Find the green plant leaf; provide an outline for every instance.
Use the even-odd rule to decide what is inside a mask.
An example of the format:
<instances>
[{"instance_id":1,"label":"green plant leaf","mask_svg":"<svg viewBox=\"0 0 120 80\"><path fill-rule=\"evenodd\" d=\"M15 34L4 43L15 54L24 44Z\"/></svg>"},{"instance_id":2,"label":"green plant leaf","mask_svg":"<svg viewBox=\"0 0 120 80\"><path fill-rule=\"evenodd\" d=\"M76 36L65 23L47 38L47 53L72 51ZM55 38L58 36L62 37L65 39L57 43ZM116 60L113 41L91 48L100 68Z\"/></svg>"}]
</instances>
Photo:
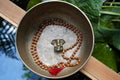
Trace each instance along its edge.
<instances>
[{"instance_id":1,"label":"green plant leaf","mask_svg":"<svg viewBox=\"0 0 120 80\"><path fill-rule=\"evenodd\" d=\"M30 9L30 8L38 3L42 2L42 0L30 0L27 5L27 6L26 10Z\"/></svg>"},{"instance_id":2,"label":"green plant leaf","mask_svg":"<svg viewBox=\"0 0 120 80\"><path fill-rule=\"evenodd\" d=\"M103 8L102 6L101 14L99 20L98 26L96 28L95 33L96 31L99 35L94 36L96 37L96 40L98 43L99 39L103 39L103 41L112 45L117 49L120 50L120 13L119 15L120 11L120 5L119 7L117 3L116 3L113 5L114 2L113 2L109 3L109 5L107 4L108 5L104 4ZM101 35L100 37L98 36Z\"/></svg>"},{"instance_id":3,"label":"green plant leaf","mask_svg":"<svg viewBox=\"0 0 120 80\"><path fill-rule=\"evenodd\" d=\"M94 49L93 54L92 55L106 65L112 69L117 72L118 70L117 71L117 66L116 55L112 49L113 48L110 48L108 44L104 43L96 43Z\"/></svg>"},{"instance_id":4,"label":"green plant leaf","mask_svg":"<svg viewBox=\"0 0 120 80\"><path fill-rule=\"evenodd\" d=\"M120 16L106 15L101 15L100 21L98 22L100 22L98 27L97 28L98 31L103 37L106 42L112 45L119 50L120 50L120 24L119 19L120 21Z\"/></svg>"},{"instance_id":5,"label":"green plant leaf","mask_svg":"<svg viewBox=\"0 0 120 80\"><path fill-rule=\"evenodd\" d=\"M115 15L115 17L118 16L116 17L120 17L120 6L116 5L112 6L114 5L106 6L107 5L103 6L102 5L102 10L100 11L102 15L103 14L112 15L110 16Z\"/></svg>"},{"instance_id":6,"label":"green plant leaf","mask_svg":"<svg viewBox=\"0 0 120 80\"><path fill-rule=\"evenodd\" d=\"M120 13L113 12L109 11L101 11L102 14L113 15L120 16Z\"/></svg>"},{"instance_id":7,"label":"green plant leaf","mask_svg":"<svg viewBox=\"0 0 120 80\"><path fill-rule=\"evenodd\" d=\"M120 5L120 2L105 2L106 6L108 4L109 5L113 4L114 5Z\"/></svg>"},{"instance_id":8,"label":"green plant leaf","mask_svg":"<svg viewBox=\"0 0 120 80\"><path fill-rule=\"evenodd\" d=\"M96 22L97 24L98 20L99 14L102 6L103 0L64 0L71 3L77 6L82 10L83 10L88 17L91 21L92 22Z\"/></svg>"}]
</instances>

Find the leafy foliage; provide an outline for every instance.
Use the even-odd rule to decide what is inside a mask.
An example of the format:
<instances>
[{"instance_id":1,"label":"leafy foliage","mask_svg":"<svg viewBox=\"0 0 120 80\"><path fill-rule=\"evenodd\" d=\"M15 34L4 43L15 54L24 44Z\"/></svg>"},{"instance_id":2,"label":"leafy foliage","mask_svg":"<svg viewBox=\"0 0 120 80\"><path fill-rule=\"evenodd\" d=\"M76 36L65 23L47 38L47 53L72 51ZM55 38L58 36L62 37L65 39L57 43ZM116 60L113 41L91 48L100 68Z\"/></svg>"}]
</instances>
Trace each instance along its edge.
<instances>
[{"instance_id":1,"label":"leafy foliage","mask_svg":"<svg viewBox=\"0 0 120 80\"><path fill-rule=\"evenodd\" d=\"M30 9L31 7L38 3L42 2L42 0L30 0L27 6L26 10Z\"/></svg>"},{"instance_id":2,"label":"leafy foliage","mask_svg":"<svg viewBox=\"0 0 120 80\"><path fill-rule=\"evenodd\" d=\"M100 24L98 28L98 30L101 34L103 38L104 38L106 42L112 45L119 50L120 50L120 5L116 4L113 5L112 3L110 4L109 5L110 6L106 6L106 5L105 3L101 12L101 17L99 21L99 25ZM108 2L107 4L108 5Z\"/></svg>"},{"instance_id":3,"label":"leafy foliage","mask_svg":"<svg viewBox=\"0 0 120 80\"><path fill-rule=\"evenodd\" d=\"M117 65L116 61L117 63L116 58L117 58L115 54L115 53L111 47L110 49L110 46L108 44L104 43L96 43L95 46L93 53L94 58L95 57L106 65L110 67L112 69L116 71L117 71L117 66L116 63Z\"/></svg>"},{"instance_id":4,"label":"leafy foliage","mask_svg":"<svg viewBox=\"0 0 120 80\"><path fill-rule=\"evenodd\" d=\"M98 19L101 7L103 2L101 1L103 0L63 0L69 2L75 5L81 9L81 10L85 12L85 13L91 21L92 22L98 22Z\"/></svg>"}]
</instances>

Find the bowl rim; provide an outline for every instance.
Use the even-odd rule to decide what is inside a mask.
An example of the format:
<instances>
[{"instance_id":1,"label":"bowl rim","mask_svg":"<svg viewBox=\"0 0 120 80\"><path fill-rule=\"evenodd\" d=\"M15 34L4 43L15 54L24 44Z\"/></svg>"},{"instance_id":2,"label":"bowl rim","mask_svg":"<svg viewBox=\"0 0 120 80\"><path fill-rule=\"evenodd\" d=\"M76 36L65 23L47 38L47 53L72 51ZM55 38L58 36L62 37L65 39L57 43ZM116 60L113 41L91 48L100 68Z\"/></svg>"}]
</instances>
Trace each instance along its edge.
<instances>
[{"instance_id":1,"label":"bowl rim","mask_svg":"<svg viewBox=\"0 0 120 80\"><path fill-rule=\"evenodd\" d=\"M16 40L15 38L15 43L18 55L23 64L30 70L38 75L46 78L55 79L59 79L71 76L72 75L79 71L82 67L83 69L83 65L84 67L85 65L90 58L92 54L94 47L94 43L95 41L93 28L91 23L89 19L85 13L79 8L71 3L64 1L56 0L58 1L44 1L37 4L32 7L27 11L26 12L20 21L18 27L17 32L15 36ZM77 11L78 9L80 13L81 11L81 14L85 17L88 22L89 23L92 35L92 46L89 56L83 64L77 69L75 69L77 70L69 74L62 76L55 76L49 77L45 75L43 75L35 71L28 66L24 61L19 53L17 46L17 39L18 35L17 37L19 27L23 19L26 15L27 14L34 8L42 4L49 3L54 3L55 2L60 3L64 3L77 9Z\"/></svg>"}]
</instances>

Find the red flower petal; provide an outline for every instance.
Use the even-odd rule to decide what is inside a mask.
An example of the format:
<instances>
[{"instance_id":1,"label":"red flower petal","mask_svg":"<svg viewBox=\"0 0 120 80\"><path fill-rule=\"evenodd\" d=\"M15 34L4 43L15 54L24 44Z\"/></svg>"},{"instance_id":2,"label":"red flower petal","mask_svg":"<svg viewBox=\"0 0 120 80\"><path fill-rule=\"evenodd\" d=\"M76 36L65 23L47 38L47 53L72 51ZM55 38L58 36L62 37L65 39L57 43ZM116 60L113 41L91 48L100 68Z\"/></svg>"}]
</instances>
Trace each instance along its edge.
<instances>
[{"instance_id":1,"label":"red flower petal","mask_svg":"<svg viewBox=\"0 0 120 80\"><path fill-rule=\"evenodd\" d=\"M65 67L58 67L60 68L53 67L49 69L48 68L49 73L54 76L55 76Z\"/></svg>"}]
</instances>

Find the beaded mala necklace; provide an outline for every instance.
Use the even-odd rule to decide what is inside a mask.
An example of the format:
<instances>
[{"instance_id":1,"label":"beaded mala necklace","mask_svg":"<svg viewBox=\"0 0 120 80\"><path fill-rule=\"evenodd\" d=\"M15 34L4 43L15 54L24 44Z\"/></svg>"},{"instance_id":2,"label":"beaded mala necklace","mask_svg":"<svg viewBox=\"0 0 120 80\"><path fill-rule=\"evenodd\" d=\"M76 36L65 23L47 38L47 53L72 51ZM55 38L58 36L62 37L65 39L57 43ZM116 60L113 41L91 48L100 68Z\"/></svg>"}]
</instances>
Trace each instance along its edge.
<instances>
[{"instance_id":1,"label":"beaded mala necklace","mask_svg":"<svg viewBox=\"0 0 120 80\"><path fill-rule=\"evenodd\" d=\"M78 29L72 25L68 23L67 22L62 20L63 19L55 18L51 18L53 19L48 19L43 21L40 25L38 30L34 33L34 35L32 39L32 43L30 48L33 59L35 63L39 66L41 66L39 67L45 70L48 70L51 75L56 76L58 72L59 73L63 68L68 67L73 67L79 64L80 62L80 58L75 56L75 55L80 48L82 41L82 33L78 30L80 29ZM61 54L62 58L66 60L66 62L59 62L56 64L51 65L49 66L43 63L40 59L38 55L37 49L36 46L40 36L41 36L42 32L48 25L58 25L62 27L66 27L67 28L75 33L77 37L76 42L69 47L65 49L62 50ZM70 57L65 56L65 53L70 50L74 48L75 47L76 47ZM75 62L71 62L72 60L76 60Z\"/></svg>"}]
</instances>

